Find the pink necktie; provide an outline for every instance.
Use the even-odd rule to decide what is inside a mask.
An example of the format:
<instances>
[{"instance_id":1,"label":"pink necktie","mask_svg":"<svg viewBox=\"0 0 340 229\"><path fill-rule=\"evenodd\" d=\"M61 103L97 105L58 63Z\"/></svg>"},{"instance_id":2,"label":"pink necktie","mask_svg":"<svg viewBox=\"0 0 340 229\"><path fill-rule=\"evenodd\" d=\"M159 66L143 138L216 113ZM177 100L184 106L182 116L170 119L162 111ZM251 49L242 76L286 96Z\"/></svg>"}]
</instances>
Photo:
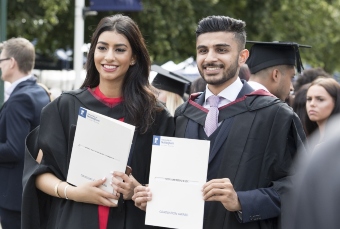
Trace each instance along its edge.
<instances>
[{"instance_id":1,"label":"pink necktie","mask_svg":"<svg viewBox=\"0 0 340 229\"><path fill-rule=\"evenodd\" d=\"M218 116L219 112L218 109L218 105L220 98L221 97L213 95L207 98L208 103L209 101L210 108L206 118L205 125L205 131L208 137L217 129L218 125Z\"/></svg>"}]
</instances>

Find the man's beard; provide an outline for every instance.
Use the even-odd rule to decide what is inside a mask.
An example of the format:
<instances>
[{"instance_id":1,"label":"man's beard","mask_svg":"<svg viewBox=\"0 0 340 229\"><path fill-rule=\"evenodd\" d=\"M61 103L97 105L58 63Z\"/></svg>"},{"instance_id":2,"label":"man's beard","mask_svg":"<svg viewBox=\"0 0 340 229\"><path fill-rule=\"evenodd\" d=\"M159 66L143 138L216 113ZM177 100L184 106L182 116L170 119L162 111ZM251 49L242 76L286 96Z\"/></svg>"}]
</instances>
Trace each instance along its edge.
<instances>
[{"instance_id":1,"label":"man's beard","mask_svg":"<svg viewBox=\"0 0 340 229\"><path fill-rule=\"evenodd\" d=\"M217 79L213 79L209 77L205 77L202 71L199 68L199 72L201 76L207 84L214 85L220 85L235 77L236 74L238 70L238 62L237 60L225 71L227 72L223 72L223 74L221 78ZM211 64L210 64L203 65L203 68L210 67L218 67L222 68L225 66L223 65L217 65Z\"/></svg>"}]
</instances>

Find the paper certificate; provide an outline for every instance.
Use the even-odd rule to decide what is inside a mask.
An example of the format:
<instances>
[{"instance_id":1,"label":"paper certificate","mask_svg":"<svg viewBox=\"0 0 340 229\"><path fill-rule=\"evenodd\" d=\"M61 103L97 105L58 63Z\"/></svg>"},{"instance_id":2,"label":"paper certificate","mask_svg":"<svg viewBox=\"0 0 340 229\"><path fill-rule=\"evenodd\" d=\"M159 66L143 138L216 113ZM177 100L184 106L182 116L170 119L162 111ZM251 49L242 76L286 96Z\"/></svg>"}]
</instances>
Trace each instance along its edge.
<instances>
[{"instance_id":1,"label":"paper certificate","mask_svg":"<svg viewBox=\"0 0 340 229\"><path fill-rule=\"evenodd\" d=\"M182 228L199 229L203 228L204 202L202 192L202 187L206 182L209 154L210 142L205 140L199 140L159 136L154 136L153 141L149 185L152 195L152 200L147 204L145 225L151 225L172 228Z\"/></svg>"},{"instance_id":2,"label":"paper certificate","mask_svg":"<svg viewBox=\"0 0 340 229\"><path fill-rule=\"evenodd\" d=\"M107 178L105 183L100 187L104 190L111 193L113 192L113 188L110 184L112 176L111 171L116 171L125 172L126 166L133 138L135 127L128 124L86 109L81 107L79 111L77 124L69 167L67 179L67 182L77 186L87 182L101 179L105 177ZM117 200L111 200L116 203L117 203Z\"/></svg>"}]
</instances>

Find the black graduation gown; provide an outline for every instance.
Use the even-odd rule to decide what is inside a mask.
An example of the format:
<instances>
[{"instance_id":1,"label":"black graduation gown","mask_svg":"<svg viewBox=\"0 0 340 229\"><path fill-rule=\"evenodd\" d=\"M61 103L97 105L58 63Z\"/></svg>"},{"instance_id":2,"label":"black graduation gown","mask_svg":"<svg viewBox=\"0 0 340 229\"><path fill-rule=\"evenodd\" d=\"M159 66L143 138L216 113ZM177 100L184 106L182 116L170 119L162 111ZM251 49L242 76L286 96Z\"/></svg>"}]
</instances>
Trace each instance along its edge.
<instances>
[{"instance_id":1,"label":"black graduation gown","mask_svg":"<svg viewBox=\"0 0 340 229\"><path fill-rule=\"evenodd\" d=\"M289 208L285 202L287 190L291 186L290 173L290 167L299 147L304 148L303 143L305 136L300 120L289 106L273 96L265 96L267 93L262 90L256 91L249 95L243 96L249 93L249 86L245 82L237 100L220 109L219 116L219 121L224 121L216 131L215 138L211 140L208 174L208 179L229 178L237 192L256 190L263 188L271 189L278 194L281 201L281 212L282 216ZM263 194L264 200L255 195L251 199L251 204L259 209L249 209L257 212L255 215L242 208L245 223L240 223L235 212L228 212L220 202L206 202L209 206L205 213L205 229L239 229L281 228L280 217L270 218L271 211L263 203L272 200ZM207 112L202 106L204 99L204 93L192 96L189 101L183 104L176 110L175 117L176 128L175 137L200 138ZM199 105L196 99L200 100Z\"/></svg>"},{"instance_id":2,"label":"black graduation gown","mask_svg":"<svg viewBox=\"0 0 340 229\"><path fill-rule=\"evenodd\" d=\"M98 217L98 205L81 203L49 196L43 193L35 187L35 179L37 175L48 172L52 172L60 179L66 181L79 107L81 106L110 117L117 119L125 117L122 104L112 107L106 105L94 97L92 93L86 89L80 89L73 91L64 93L59 97L43 109L42 113L40 126L28 135L26 141L26 149L23 185L22 226L23 229L29 229L46 228L51 229L55 228L72 229L76 228L89 229L99 228ZM165 108L157 114L153 126L144 134L135 133L134 141L130 151L129 161L132 168L134 177L141 183L148 183L151 156L152 140L153 134L157 135L172 136L174 132L174 120ZM148 228L144 225L145 219L145 212L135 207L132 200L124 201L120 199L118 207L110 209L108 228L116 228L123 229ZM34 159L37 155L38 149L42 149L44 153L43 159L40 165L36 163ZM130 122L125 118L124 122Z\"/></svg>"}]
</instances>

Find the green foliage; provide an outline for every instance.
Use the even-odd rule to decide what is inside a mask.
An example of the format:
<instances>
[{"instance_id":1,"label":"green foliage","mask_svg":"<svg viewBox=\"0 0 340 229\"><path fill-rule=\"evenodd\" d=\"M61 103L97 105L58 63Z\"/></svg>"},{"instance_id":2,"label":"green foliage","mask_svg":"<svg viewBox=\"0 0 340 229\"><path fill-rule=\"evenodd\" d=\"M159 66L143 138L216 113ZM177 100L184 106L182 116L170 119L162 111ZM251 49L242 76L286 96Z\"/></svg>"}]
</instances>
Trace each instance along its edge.
<instances>
[{"instance_id":1,"label":"green foliage","mask_svg":"<svg viewBox=\"0 0 340 229\"><path fill-rule=\"evenodd\" d=\"M73 34L69 43L65 41L68 34L72 33L73 28L73 23L70 23L72 26L67 26L67 24L63 24L63 30L59 26L63 23L63 19L69 18L73 22L74 20L72 16L74 12L69 11L70 5L70 0L16 0L8 1L8 10L7 37L24 37L30 40L37 40L36 48L38 52L45 53L51 53L56 49L73 43ZM60 34L66 37L61 40L55 40L61 37Z\"/></svg>"},{"instance_id":2,"label":"green foliage","mask_svg":"<svg viewBox=\"0 0 340 229\"><path fill-rule=\"evenodd\" d=\"M200 19L209 15L225 15L243 20L247 23L247 35L249 40L271 41L275 40L290 41L311 45L313 49L301 49L301 56L303 61L315 67L322 67L329 72L340 70L340 63L336 55L340 52L340 27L338 23L340 15L340 0L217 0L142 0L143 12L119 12L131 16L137 22L145 38L153 62L161 64L169 60L179 62L191 56L195 56L195 30L197 23ZM22 36L31 40L37 39L37 50L46 53L50 53L59 48L73 47L74 25L74 1L66 0L9 0L8 5L8 37ZM118 12L98 12L98 16L85 17L85 42L89 43L91 35L100 19L105 16L114 14ZM86 0L86 5L89 6L89 0Z\"/></svg>"},{"instance_id":3,"label":"green foliage","mask_svg":"<svg viewBox=\"0 0 340 229\"><path fill-rule=\"evenodd\" d=\"M191 0L174 0L170 1L164 0L163 1L155 0L143 1L144 10L140 13L131 14L131 16L139 25L146 40L152 60L159 63L163 63L169 60L182 61L184 57L193 56L195 53L194 41L195 37L194 31L196 22L194 20L194 14Z\"/></svg>"}]
</instances>

